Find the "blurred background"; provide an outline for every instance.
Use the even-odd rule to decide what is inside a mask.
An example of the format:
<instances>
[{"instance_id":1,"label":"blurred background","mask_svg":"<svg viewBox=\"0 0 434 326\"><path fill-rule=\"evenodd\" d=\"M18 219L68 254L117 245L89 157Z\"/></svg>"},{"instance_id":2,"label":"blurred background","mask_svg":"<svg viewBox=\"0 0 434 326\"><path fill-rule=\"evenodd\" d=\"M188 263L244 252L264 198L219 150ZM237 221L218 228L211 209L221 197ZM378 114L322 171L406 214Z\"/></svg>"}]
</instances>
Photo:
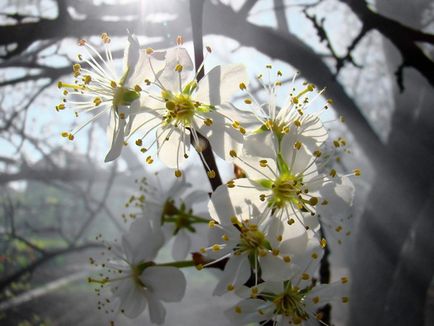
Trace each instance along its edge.
<instances>
[{"instance_id":1,"label":"blurred background","mask_svg":"<svg viewBox=\"0 0 434 326\"><path fill-rule=\"evenodd\" d=\"M98 253L102 244L95 239L101 234L108 239L118 236L127 226L121 216L125 211L124 204L137 189L134 180L150 174L161 165L149 168L134 148L126 147L117 163L103 164L103 158L108 146L105 134L106 120L83 129L74 142L66 142L59 133L76 125L72 112L56 112L55 107L62 97L56 82L70 79L78 50L77 41L83 38L103 52L99 34L109 32L114 57L121 60L128 30L136 34L144 47L163 48L174 46L176 35L183 35L188 50L193 54L190 2L194 8L204 2L203 17L204 44L214 49L204 62L207 71L217 64L239 62L246 64L252 77L264 72L267 64L283 71L283 85L288 85L297 70L301 74L296 83L306 80L326 89L326 97L334 101L333 108L323 116L333 130L331 138L342 137L348 140L350 153L333 163L342 173L360 167L363 175L355 180L356 195L352 217L352 232L348 242L341 246L331 239L331 279L350 273L351 291L349 306L332 309L332 325L434 325L434 91L434 3L430 0L204 0L136 0L1 0L0 5L0 325L107 325L110 319L97 308L97 299L86 279L90 272L89 258ZM169 304L166 325L228 325L221 312L236 299L211 297L216 278L211 274L189 270L186 274L191 283L181 304ZM119 320L119 325L149 325L145 313L143 318L135 321ZM259 97L263 96L262 88L253 81L250 88ZM225 178L231 178L231 168L220 162ZM206 184L204 174L192 177L196 184ZM197 156L192 156L189 163L200 167ZM345 124L336 122L341 115L345 117Z\"/></svg>"}]
</instances>

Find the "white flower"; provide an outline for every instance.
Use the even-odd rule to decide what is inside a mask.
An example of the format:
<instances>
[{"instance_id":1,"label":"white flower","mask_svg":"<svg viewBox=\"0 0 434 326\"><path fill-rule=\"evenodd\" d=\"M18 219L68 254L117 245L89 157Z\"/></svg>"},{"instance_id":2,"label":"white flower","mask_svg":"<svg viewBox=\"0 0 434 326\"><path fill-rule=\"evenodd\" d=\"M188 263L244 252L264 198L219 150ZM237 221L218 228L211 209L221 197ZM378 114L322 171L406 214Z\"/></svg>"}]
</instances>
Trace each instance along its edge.
<instances>
[{"instance_id":1,"label":"white flower","mask_svg":"<svg viewBox=\"0 0 434 326\"><path fill-rule=\"evenodd\" d=\"M223 105L228 102L239 88L240 83L247 83L247 75L243 65L233 64L218 66L212 69L198 82L197 77L192 74L193 64L187 50L181 47L177 47L164 52L166 65L161 71L154 70L155 80L145 91L149 96L143 99L142 106L146 114L139 117L134 132L140 132L143 136L135 141L137 145L143 146L142 140L151 132L156 130L157 136L155 141L147 148L141 150L145 152L156 143L158 147L158 156L168 167L176 168L175 174L181 177L180 164L189 156L190 138L190 133L198 145L198 153L202 156L198 133L208 138L217 154L224 158L228 158L230 149L238 149L243 140L242 130L237 130L231 125L233 121L226 116L227 106ZM150 55L161 56L162 52L155 52ZM213 172L207 166L209 174L213 176Z\"/></svg>"},{"instance_id":2,"label":"white flower","mask_svg":"<svg viewBox=\"0 0 434 326\"><path fill-rule=\"evenodd\" d=\"M202 248L201 253L208 253L209 258L215 258L211 263L222 259L228 258L223 274L214 292L217 295L237 289L249 279L253 270L255 286L261 280L286 280L290 272L289 268L294 259L298 255L304 254L307 249L309 241L307 233L293 234L289 228L285 228L282 221L274 217L264 220L263 216L252 206L247 205L238 210L236 216L230 205L220 206L218 213L211 209L211 214L215 221L210 222L210 227L220 233L221 239L207 248ZM218 192L224 189L218 188Z\"/></svg>"},{"instance_id":3,"label":"white flower","mask_svg":"<svg viewBox=\"0 0 434 326\"><path fill-rule=\"evenodd\" d=\"M264 84L262 75L257 77L258 82L262 85L266 93L266 102L264 103L257 99L248 90L246 86L242 88L249 96L243 100L247 106L247 110L241 110L235 109L228 112L228 115L238 114L232 118L236 120L242 111L243 115L239 124L247 129L246 140L244 145L244 149L250 156L271 157L275 156L280 150L282 138L290 137L306 145L312 152L327 140L328 134L319 117L322 112L328 109L329 103L326 104L320 112L306 112L312 103L322 94L324 90L317 93L315 97L310 98L310 94L315 90L315 85L305 83L303 90L297 91L294 84L295 76L289 88L287 98L282 102L282 106L278 106L278 97L277 90L282 84L279 80L273 83ZM282 72L278 71L278 77L282 76ZM271 70L271 64L266 67Z\"/></svg>"},{"instance_id":4,"label":"white flower","mask_svg":"<svg viewBox=\"0 0 434 326\"><path fill-rule=\"evenodd\" d=\"M227 317L238 325L242 325L254 322L273 321L273 325L287 325L291 324L300 325L317 325L321 315L317 315L318 309L328 303L335 302L347 303L349 300L346 294L348 291L348 277L342 277L339 281L329 284L320 284L314 285L313 279L322 255L322 251L320 247L314 245L303 255L297 256L298 260L291 265L287 280L283 281L266 281L250 289L240 292L244 296L248 298L241 301L233 308L229 309L225 313Z\"/></svg>"},{"instance_id":5,"label":"white flower","mask_svg":"<svg viewBox=\"0 0 434 326\"><path fill-rule=\"evenodd\" d=\"M209 221L209 215L207 209L206 210L209 199L207 192L197 189L193 189L190 183L186 182L187 175L194 177L194 172L189 166L181 178L176 178L170 170L166 169L161 170L146 178L140 179L140 186L141 194L132 196L127 205L140 209L131 213L135 217L141 217L150 219L155 223L161 225L164 234L167 241L174 237L172 249L172 255L175 260L182 260L186 258L192 247L192 242L191 235L196 234L196 242L202 242L197 233L198 230L203 231L208 231L204 228L200 228L201 223L204 227Z\"/></svg>"},{"instance_id":6,"label":"white flower","mask_svg":"<svg viewBox=\"0 0 434 326\"><path fill-rule=\"evenodd\" d=\"M108 285L114 298L114 304L118 306L118 311L130 318L135 318L141 314L148 304L150 317L152 323L163 324L166 312L162 302L177 302L183 298L186 286L186 281L182 272L174 267L156 265L153 261L158 251L164 243L164 237L159 226L152 226L148 219L140 218L132 223L128 232L123 235L121 245L113 244L107 248L115 256L115 260L110 260L101 266L107 268L107 274L100 280L91 279L89 281ZM104 307L105 303L100 301L100 305ZM113 301L109 299L107 303Z\"/></svg>"},{"instance_id":7,"label":"white flower","mask_svg":"<svg viewBox=\"0 0 434 326\"><path fill-rule=\"evenodd\" d=\"M105 32L101 35L105 48L105 58L92 46L82 39L79 44L85 48L87 55L78 55L80 61L86 63L89 67L84 68L78 63L73 65L73 74L76 79L74 83L59 82L58 87L62 89L65 97L62 103L56 106L57 111L67 108L73 109L77 117L80 113L95 113L92 118L71 132L63 132L62 136L73 140L76 133L90 123L101 117L105 113L109 114L110 120L107 132L111 148L105 158L106 162L116 159L120 154L124 143L124 139L129 133L135 117L138 112L140 105L141 86L146 78L150 78L152 74L148 66L143 64L147 56L145 50L140 50L137 38L132 35L128 35L128 43L124 54L123 71L119 75L116 70L110 47L110 37Z\"/></svg>"},{"instance_id":8,"label":"white flower","mask_svg":"<svg viewBox=\"0 0 434 326\"><path fill-rule=\"evenodd\" d=\"M317 163L321 155L320 151L311 152L300 142L290 137L284 137L281 144L281 153L271 158L257 158L246 155L238 155L233 152L234 162L247 173L247 178L238 179L228 182L226 192L221 191L213 194L212 198L215 203L220 203L225 200L217 197L225 197L230 198L232 203L235 207L244 205L246 203L252 203L259 208L265 218L271 215L287 223L295 232L299 232L300 228L307 229L317 232L319 225L318 217L322 214L328 219L339 216L339 220L343 216L337 209L348 211L352 203L353 193L351 183L347 178L345 185L340 182L344 176L339 176L333 168L328 174L319 173ZM341 222L328 220L328 224L336 226ZM217 209L217 204L213 208Z\"/></svg>"}]
</instances>

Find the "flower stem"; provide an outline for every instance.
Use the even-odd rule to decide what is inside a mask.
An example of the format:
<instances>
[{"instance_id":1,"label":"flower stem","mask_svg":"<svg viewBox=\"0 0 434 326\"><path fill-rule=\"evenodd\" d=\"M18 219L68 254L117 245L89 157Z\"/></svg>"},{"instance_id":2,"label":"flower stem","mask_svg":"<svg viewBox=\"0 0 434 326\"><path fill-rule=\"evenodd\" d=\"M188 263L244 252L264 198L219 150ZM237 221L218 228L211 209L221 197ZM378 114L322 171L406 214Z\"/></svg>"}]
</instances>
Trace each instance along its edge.
<instances>
[{"instance_id":1,"label":"flower stem","mask_svg":"<svg viewBox=\"0 0 434 326\"><path fill-rule=\"evenodd\" d=\"M166 263L160 264L155 265L158 266L170 266L180 268L184 268L193 267L197 265L193 262L195 261L177 261L175 262Z\"/></svg>"}]
</instances>

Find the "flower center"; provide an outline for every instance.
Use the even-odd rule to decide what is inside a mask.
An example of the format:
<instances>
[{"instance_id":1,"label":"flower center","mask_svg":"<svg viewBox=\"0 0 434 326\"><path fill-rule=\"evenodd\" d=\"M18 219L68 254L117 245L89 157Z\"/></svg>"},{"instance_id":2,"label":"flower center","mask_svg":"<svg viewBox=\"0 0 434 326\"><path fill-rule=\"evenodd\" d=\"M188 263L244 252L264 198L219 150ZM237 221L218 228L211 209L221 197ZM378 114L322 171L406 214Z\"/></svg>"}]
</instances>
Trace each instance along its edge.
<instances>
[{"instance_id":1,"label":"flower center","mask_svg":"<svg viewBox=\"0 0 434 326\"><path fill-rule=\"evenodd\" d=\"M200 102L194 102L188 94L180 93L175 95L169 92L168 94L163 94L163 98L165 99L166 103L166 109L167 109L165 117L166 122L169 123L173 121L177 124L181 124L187 127L191 125L191 122L196 110L200 106Z\"/></svg>"},{"instance_id":2,"label":"flower center","mask_svg":"<svg viewBox=\"0 0 434 326\"><path fill-rule=\"evenodd\" d=\"M292 318L293 324L300 324L303 320L307 320L309 317L305 310L305 304L303 303L305 295L297 288L290 286L284 292L278 295L272 300L275 305L275 313L279 315L284 315Z\"/></svg>"},{"instance_id":3,"label":"flower center","mask_svg":"<svg viewBox=\"0 0 434 326\"><path fill-rule=\"evenodd\" d=\"M140 97L140 96L139 92L135 91L135 90L120 86L114 87L113 106L115 107L127 105L131 105L132 102Z\"/></svg>"},{"instance_id":4,"label":"flower center","mask_svg":"<svg viewBox=\"0 0 434 326\"><path fill-rule=\"evenodd\" d=\"M275 180L272 186L272 196L270 199L269 204L274 207L282 208L291 202L298 206L299 203L299 195L301 194L303 185L303 178L300 176L296 176L292 174L287 174L285 173Z\"/></svg>"},{"instance_id":5,"label":"flower center","mask_svg":"<svg viewBox=\"0 0 434 326\"><path fill-rule=\"evenodd\" d=\"M258 229L256 224L251 224L247 221L243 221L240 227L240 241L237 252L241 253L243 252L254 253L261 249L267 249L268 242L265 237L264 233L259 230Z\"/></svg>"}]
</instances>

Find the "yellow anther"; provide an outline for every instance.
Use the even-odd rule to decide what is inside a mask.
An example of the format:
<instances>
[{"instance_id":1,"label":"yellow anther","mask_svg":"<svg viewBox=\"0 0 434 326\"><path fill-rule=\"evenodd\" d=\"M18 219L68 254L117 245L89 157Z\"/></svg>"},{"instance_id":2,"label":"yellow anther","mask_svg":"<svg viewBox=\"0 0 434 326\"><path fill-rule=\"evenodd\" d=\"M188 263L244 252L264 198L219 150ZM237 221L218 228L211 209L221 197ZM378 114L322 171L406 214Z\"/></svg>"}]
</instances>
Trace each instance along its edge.
<instances>
[{"instance_id":1,"label":"yellow anther","mask_svg":"<svg viewBox=\"0 0 434 326\"><path fill-rule=\"evenodd\" d=\"M242 135L245 135L246 133L246 132L245 128L241 127L240 126L239 130Z\"/></svg>"},{"instance_id":2,"label":"yellow anther","mask_svg":"<svg viewBox=\"0 0 434 326\"><path fill-rule=\"evenodd\" d=\"M228 241L229 239L229 237L225 234L223 235L221 236L223 237L221 237L223 241Z\"/></svg>"},{"instance_id":3,"label":"yellow anther","mask_svg":"<svg viewBox=\"0 0 434 326\"><path fill-rule=\"evenodd\" d=\"M175 176L177 177L181 177L182 175L182 171L178 169L176 169L175 172Z\"/></svg>"},{"instance_id":4,"label":"yellow anther","mask_svg":"<svg viewBox=\"0 0 434 326\"><path fill-rule=\"evenodd\" d=\"M99 106L102 102L101 98L100 97L96 97L93 101L93 102L95 106Z\"/></svg>"},{"instance_id":5,"label":"yellow anther","mask_svg":"<svg viewBox=\"0 0 434 326\"><path fill-rule=\"evenodd\" d=\"M328 203L328 200L324 199L321 204L322 205L328 205L329 201Z\"/></svg>"},{"instance_id":6,"label":"yellow anther","mask_svg":"<svg viewBox=\"0 0 434 326\"><path fill-rule=\"evenodd\" d=\"M307 273L303 273L302 275L302 279L305 280L309 280L310 279L310 275Z\"/></svg>"},{"instance_id":7,"label":"yellow anther","mask_svg":"<svg viewBox=\"0 0 434 326\"><path fill-rule=\"evenodd\" d=\"M142 89L139 85L135 85L134 88L135 91L137 92L141 92L142 90Z\"/></svg>"},{"instance_id":8,"label":"yellow anther","mask_svg":"<svg viewBox=\"0 0 434 326\"><path fill-rule=\"evenodd\" d=\"M91 76L89 75L85 75L83 78L83 80L84 84L89 85L92 80Z\"/></svg>"},{"instance_id":9,"label":"yellow anther","mask_svg":"<svg viewBox=\"0 0 434 326\"><path fill-rule=\"evenodd\" d=\"M232 123L232 127L236 129L238 129L240 127L240 123L237 121L235 121Z\"/></svg>"},{"instance_id":10,"label":"yellow anther","mask_svg":"<svg viewBox=\"0 0 434 326\"><path fill-rule=\"evenodd\" d=\"M280 254L280 250L276 248L274 248L272 249L272 253L274 256L278 256Z\"/></svg>"},{"instance_id":11,"label":"yellow anther","mask_svg":"<svg viewBox=\"0 0 434 326\"><path fill-rule=\"evenodd\" d=\"M212 52L212 48L209 46L207 46L205 47L208 53L211 53Z\"/></svg>"},{"instance_id":12,"label":"yellow anther","mask_svg":"<svg viewBox=\"0 0 434 326\"><path fill-rule=\"evenodd\" d=\"M56 109L57 111L64 110L65 109L65 105L62 103L58 105L57 104Z\"/></svg>"},{"instance_id":13,"label":"yellow anther","mask_svg":"<svg viewBox=\"0 0 434 326\"><path fill-rule=\"evenodd\" d=\"M213 251L217 252L221 250L221 246L219 244L214 244L211 248Z\"/></svg>"},{"instance_id":14,"label":"yellow anther","mask_svg":"<svg viewBox=\"0 0 434 326\"><path fill-rule=\"evenodd\" d=\"M184 67L180 64L177 64L175 68L175 71L180 72L182 72L183 68Z\"/></svg>"},{"instance_id":15,"label":"yellow anther","mask_svg":"<svg viewBox=\"0 0 434 326\"><path fill-rule=\"evenodd\" d=\"M65 138L68 137L69 133L65 131L61 133L61 136Z\"/></svg>"},{"instance_id":16,"label":"yellow anther","mask_svg":"<svg viewBox=\"0 0 434 326\"><path fill-rule=\"evenodd\" d=\"M267 167L268 162L266 162L268 161L264 159L259 161L259 165L262 167Z\"/></svg>"},{"instance_id":17,"label":"yellow anther","mask_svg":"<svg viewBox=\"0 0 434 326\"><path fill-rule=\"evenodd\" d=\"M349 302L349 298L345 296L343 297L342 298L342 303L348 303Z\"/></svg>"},{"instance_id":18,"label":"yellow anther","mask_svg":"<svg viewBox=\"0 0 434 326\"><path fill-rule=\"evenodd\" d=\"M314 206L318 204L318 198L316 197L311 197L309 200L309 204L312 206Z\"/></svg>"},{"instance_id":19,"label":"yellow anther","mask_svg":"<svg viewBox=\"0 0 434 326\"><path fill-rule=\"evenodd\" d=\"M355 170L354 168L354 172L353 170L355 176L361 176L361 170L357 168Z\"/></svg>"},{"instance_id":20,"label":"yellow anther","mask_svg":"<svg viewBox=\"0 0 434 326\"><path fill-rule=\"evenodd\" d=\"M211 230L212 229L215 227L216 222L213 220L212 220L208 222L208 226Z\"/></svg>"},{"instance_id":21,"label":"yellow anther","mask_svg":"<svg viewBox=\"0 0 434 326\"><path fill-rule=\"evenodd\" d=\"M178 35L176 39L176 44L179 45L179 46L184 44L184 40L183 36L179 35Z\"/></svg>"},{"instance_id":22,"label":"yellow anther","mask_svg":"<svg viewBox=\"0 0 434 326\"><path fill-rule=\"evenodd\" d=\"M314 84L310 84L307 86L307 90L311 92L312 91L315 89L315 85Z\"/></svg>"},{"instance_id":23,"label":"yellow anther","mask_svg":"<svg viewBox=\"0 0 434 326\"><path fill-rule=\"evenodd\" d=\"M142 146L143 144L143 143L142 139L137 139L135 142L136 145L138 146Z\"/></svg>"},{"instance_id":24,"label":"yellow anther","mask_svg":"<svg viewBox=\"0 0 434 326\"><path fill-rule=\"evenodd\" d=\"M278 235L280 236L277 236L276 240L277 238L277 241L281 242L283 240L283 236L282 235Z\"/></svg>"},{"instance_id":25,"label":"yellow anther","mask_svg":"<svg viewBox=\"0 0 434 326\"><path fill-rule=\"evenodd\" d=\"M245 84L245 82L244 84L243 82L239 84L239 87L241 90L245 90L247 88Z\"/></svg>"},{"instance_id":26,"label":"yellow anther","mask_svg":"<svg viewBox=\"0 0 434 326\"><path fill-rule=\"evenodd\" d=\"M278 70L277 73L278 76L282 76L283 74L281 70Z\"/></svg>"},{"instance_id":27,"label":"yellow anther","mask_svg":"<svg viewBox=\"0 0 434 326\"><path fill-rule=\"evenodd\" d=\"M234 313L241 314L242 312L242 310L240 306L235 306L234 311L236 312Z\"/></svg>"},{"instance_id":28,"label":"yellow anther","mask_svg":"<svg viewBox=\"0 0 434 326\"><path fill-rule=\"evenodd\" d=\"M325 238L322 238L320 242L321 247L324 248L327 246L327 242Z\"/></svg>"},{"instance_id":29,"label":"yellow anther","mask_svg":"<svg viewBox=\"0 0 434 326\"><path fill-rule=\"evenodd\" d=\"M247 104L252 104L252 100L248 98L246 99L244 99L244 103Z\"/></svg>"},{"instance_id":30,"label":"yellow anther","mask_svg":"<svg viewBox=\"0 0 434 326\"><path fill-rule=\"evenodd\" d=\"M79 47L80 46L84 46L86 44L86 40L82 39L81 38L78 42Z\"/></svg>"},{"instance_id":31,"label":"yellow anther","mask_svg":"<svg viewBox=\"0 0 434 326\"><path fill-rule=\"evenodd\" d=\"M300 119L299 121L298 119L294 121L294 125L298 127L302 126L301 125Z\"/></svg>"},{"instance_id":32,"label":"yellow anther","mask_svg":"<svg viewBox=\"0 0 434 326\"><path fill-rule=\"evenodd\" d=\"M139 150L143 153L147 152L147 148L142 148Z\"/></svg>"},{"instance_id":33,"label":"yellow anther","mask_svg":"<svg viewBox=\"0 0 434 326\"><path fill-rule=\"evenodd\" d=\"M299 102L298 98L296 97L291 97L291 102L294 104L298 104Z\"/></svg>"},{"instance_id":34,"label":"yellow anther","mask_svg":"<svg viewBox=\"0 0 434 326\"><path fill-rule=\"evenodd\" d=\"M332 104L333 104L333 101L330 97L328 100L327 98L327 103Z\"/></svg>"},{"instance_id":35,"label":"yellow anther","mask_svg":"<svg viewBox=\"0 0 434 326\"><path fill-rule=\"evenodd\" d=\"M345 123L345 117L341 115L339 118L339 119L341 123Z\"/></svg>"},{"instance_id":36,"label":"yellow anther","mask_svg":"<svg viewBox=\"0 0 434 326\"><path fill-rule=\"evenodd\" d=\"M268 69L272 69L272 65L271 64L267 64L266 67Z\"/></svg>"},{"instance_id":37,"label":"yellow anther","mask_svg":"<svg viewBox=\"0 0 434 326\"><path fill-rule=\"evenodd\" d=\"M344 284L348 283L349 280L348 277L341 277L341 283Z\"/></svg>"},{"instance_id":38,"label":"yellow anther","mask_svg":"<svg viewBox=\"0 0 434 326\"><path fill-rule=\"evenodd\" d=\"M207 118L202 122L207 126L211 126L213 124L213 120L211 118Z\"/></svg>"},{"instance_id":39,"label":"yellow anther","mask_svg":"<svg viewBox=\"0 0 434 326\"><path fill-rule=\"evenodd\" d=\"M291 225L295 223L295 220L292 218L291 217L288 221L288 224Z\"/></svg>"},{"instance_id":40,"label":"yellow anther","mask_svg":"<svg viewBox=\"0 0 434 326\"><path fill-rule=\"evenodd\" d=\"M260 196L259 194L259 198L261 201L265 201L266 197L266 195L265 194L261 194Z\"/></svg>"},{"instance_id":41,"label":"yellow anther","mask_svg":"<svg viewBox=\"0 0 434 326\"><path fill-rule=\"evenodd\" d=\"M331 170L329 175L332 177L334 177L338 174L337 173L335 169L333 169Z\"/></svg>"},{"instance_id":42,"label":"yellow anther","mask_svg":"<svg viewBox=\"0 0 434 326\"><path fill-rule=\"evenodd\" d=\"M153 159L151 156L148 156L146 159L146 163L151 164L152 164L154 160Z\"/></svg>"},{"instance_id":43,"label":"yellow anther","mask_svg":"<svg viewBox=\"0 0 434 326\"><path fill-rule=\"evenodd\" d=\"M125 120L125 113L121 112L120 114L119 112L119 118L123 120L124 118Z\"/></svg>"},{"instance_id":44,"label":"yellow anther","mask_svg":"<svg viewBox=\"0 0 434 326\"><path fill-rule=\"evenodd\" d=\"M117 83L116 82L112 80L111 82L110 80L110 85L112 88L116 88L117 87Z\"/></svg>"},{"instance_id":45,"label":"yellow anther","mask_svg":"<svg viewBox=\"0 0 434 326\"><path fill-rule=\"evenodd\" d=\"M209 170L211 171L207 171L207 174L209 179L214 179L216 176L216 172L213 170Z\"/></svg>"},{"instance_id":46,"label":"yellow anther","mask_svg":"<svg viewBox=\"0 0 434 326\"><path fill-rule=\"evenodd\" d=\"M294 145L294 148L298 150L300 150L302 145L303 144L299 141L296 141Z\"/></svg>"},{"instance_id":47,"label":"yellow anther","mask_svg":"<svg viewBox=\"0 0 434 326\"><path fill-rule=\"evenodd\" d=\"M70 133L68 136L68 138L70 141L74 140L74 135Z\"/></svg>"},{"instance_id":48,"label":"yellow anther","mask_svg":"<svg viewBox=\"0 0 434 326\"><path fill-rule=\"evenodd\" d=\"M338 140L334 140L333 143L333 144L336 148L340 147L340 142Z\"/></svg>"},{"instance_id":49,"label":"yellow anther","mask_svg":"<svg viewBox=\"0 0 434 326\"><path fill-rule=\"evenodd\" d=\"M205 254L206 252L206 248L203 247L199 249L200 253Z\"/></svg>"},{"instance_id":50,"label":"yellow anther","mask_svg":"<svg viewBox=\"0 0 434 326\"><path fill-rule=\"evenodd\" d=\"M251 287L251 298L256 298L258 293L258 289L257 287L253 287L252 289Z\"/></svg>"},{"instance_id":51,"label":"yellow anther","mask_svg":"<svg viewBox=\"0 0 434 326\"><path fill-rule=\"evenodd\" d=\"M228 284L226 288L228 292L229 291L233 291L235 288L233 284Z\"/></svg>"},{"instance_id":52,"label":"yellow anther","mask_svg":"<svg viewBox=\"0 0 434 326\"><path fill-rule=\"evenodd\" d=\"M335 229L336 232L338 232L342 231L342 226L337 226Z\"/></svg>"},{"instance_id":53,"label":"yellow anther","mask_svg":"<svg viewBox=\"0 0 434 326\"><path fill-rule=\"evenodd\" d=\"M232 180L227 183L228 188L234 188L235 186L235 182Z\"/></svg>"},{"instance_id":54,"label":"yellow anther","mask_svg":"<svg viewBox=\"0 0 434 326\"><path fill-rule=\"evenodd\" d=\"M204 268L202 264L197 264L196 267L197 270L202 270Z\"/></svg>"},{"instance_id":55,"label":"yellow anther","mask_svg":"<svg viewBox=\"0 0 434 326\"><path fill-rule=\"evenodd\" d=\"M290 263L291 261L291 260L290 256L283 256L283 259L285 263Z\"/></svg>"},{"instance_id":56,"label":"yellow anther","mask_svg":"<svg viewBox=\"0 0 434 326\"><path fill-rule=\"evenodd\" d=\"M63 84L60 80L57 84L57 86L59 89L63 87Z\"/></svg>"},{"instance_id":57,"label":"yellow anther","mask_svg":"<svg viewBox=\"0 0 434 326\"><path fill-rule=\"evenodd\" d=\"M231 150L230 149L229 154L232 158L236 158L237 156L237 154L235 150Z\"/></svg>"},{"instance_id":58,"label":"yellow anther","mask_svg":"<svg viewBox=\"0 0 434 326\"><path fill-rule=\"evenodd\" d=\"M81 65L77 63L73 65L73 70L74 72L82 70L81 69Z\"/></svg>"},{"instance_id":59,"label":"yellow anther","mask_svg":"<svg viewBox=\"0 0 434 326\"><path fill-rule=\"evenodd\" d=\"M312 302L315 304L317 304L320 300L319 296L316 296L312 298Z\"/></svg>"},{"instance_id":60,"label":"yellow anther","mask_svg":"<svg viewBox=\"0 0 434 326\"><path fill-rule=\"evenodd\" d=\"M145 79L144 81L147 86L149 86L151 83L152 82L148 79Z\"/></svg>"},{"instance_id":61,"label":"yellow anther","mask_svg":"<svg viewBox=\"0 0 434 326\"><path fill-rule=\"evenodd\" d=\"M146 54L151 55L154 51L152 48L146 48Z\"/></svg>"},{"instance_id":62,"label":"yellow anther","mask_svg":"<svg viewBox=\"0 0 434 326\"><path fill-rule=\"evenodd\" d=\"M235 225L239 224L239 222L236 216L232 216L230 219L232 224L236 224Z\"/></svg>"},{"instance_id":63,"label":"yellow anther","mask_svg":"<svg viewBox=\"0 0 434 326\"><path fill-rule=\"evenodd\" d=\"M314 151L313 155L316 157L320 157L322 155L321 151L317 150L315 151Z\"/></svg>"},{"instance_id":64,"label":"yellow anther","mask_svg":"<svg viewBox=\"0 0 434 326\"><path fill-rule=\"evenodd\" d=\"M319 257L317 253L313 252L315 253L312 253L311 257L314 259L318 259L318 257Z\"/></svg>"}]
</instances>

